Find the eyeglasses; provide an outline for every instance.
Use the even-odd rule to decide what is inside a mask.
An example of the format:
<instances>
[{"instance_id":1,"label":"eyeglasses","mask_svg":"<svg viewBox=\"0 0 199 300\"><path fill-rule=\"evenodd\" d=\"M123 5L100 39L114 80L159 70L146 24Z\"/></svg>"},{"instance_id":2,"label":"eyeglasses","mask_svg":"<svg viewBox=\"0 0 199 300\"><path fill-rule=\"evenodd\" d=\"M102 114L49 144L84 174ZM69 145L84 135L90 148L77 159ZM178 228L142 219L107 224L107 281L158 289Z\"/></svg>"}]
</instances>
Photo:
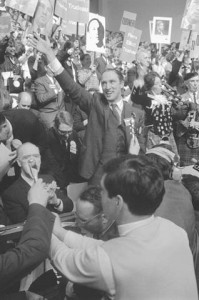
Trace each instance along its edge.
<instances>
[{"instance_id":1,"label":"eyeglasses","mask_svg":"<svg viewBox=\"0 0 199 300\"><path fill-rule=\"evenodd\" d=\"M75 216L75 217L81 224L86 225L92 221L96 218L102 215L102 213L101 212L96 215L92 217L87 220L82 219L77 213L78 212L74 212Z\"/></svg>"}]
</instances>

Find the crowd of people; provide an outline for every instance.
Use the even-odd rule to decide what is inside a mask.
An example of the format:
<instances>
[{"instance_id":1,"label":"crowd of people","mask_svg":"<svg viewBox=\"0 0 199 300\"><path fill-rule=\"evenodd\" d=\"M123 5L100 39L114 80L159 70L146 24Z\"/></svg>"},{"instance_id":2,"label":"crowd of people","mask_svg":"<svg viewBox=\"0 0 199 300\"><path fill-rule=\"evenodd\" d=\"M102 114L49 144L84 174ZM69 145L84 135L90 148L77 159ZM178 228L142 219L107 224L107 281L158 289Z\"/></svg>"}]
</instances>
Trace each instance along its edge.
<instances>
[{"instance_id":1,"label":"crowd of people","mask_svg":"<svg viewBox=\"0 0 199 300\"><path fill-rule=\"evenodd\" d=\"M190 51L187 46L179 51L179 42L157 48L155 44L141 42L136 54L136 59L129 63L119 60L123 34L117 33L119 47L113 49L108 36L104 55L85 50L85 37L70 40L58 30L50 38L36 33L25 37L18 27L0 42L0 227L21 223L25 225L18 243L11 250L4 249L0 255L0 295L6 299L40 299L38 293L47 299L95 300L110 299L126 300L133 299L198 299L199 283L199 177L199 65L198 60L190 57ZM52 272L65 280L56 295L46 295L43 290L30 286L28 291L21 292L20 281L50 256ZM73 212L80 234L63 228L59 215L68 212ZM76 183L88 184L75 202L68 194L68 186ZM45 279L36 278L41 281L41 287Z\"/></svg>"}]
</instances>

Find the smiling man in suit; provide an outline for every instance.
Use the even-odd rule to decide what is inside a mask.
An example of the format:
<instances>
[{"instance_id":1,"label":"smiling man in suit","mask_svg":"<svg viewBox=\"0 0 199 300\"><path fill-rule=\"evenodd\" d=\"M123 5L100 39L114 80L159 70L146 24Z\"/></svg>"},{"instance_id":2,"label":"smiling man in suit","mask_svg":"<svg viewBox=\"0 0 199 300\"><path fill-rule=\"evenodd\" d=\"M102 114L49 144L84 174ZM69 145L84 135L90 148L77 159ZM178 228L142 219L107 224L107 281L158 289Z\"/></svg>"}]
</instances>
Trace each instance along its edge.
<instances>
[{"instance_id":1,"label":"smiling man in suit","mask_svg":"<svg viewBox=\"0 0 199 300\"><path fill-rule=\"evenodd\" d=\"M141 148L144 147L144 142L142 138L142 128L144 124L144 112L138 109L134 108L128 103L123 101L122 94L122 89L124 85L124 79L121 73L114 69L107 69L102 76L101 82L103 93L95 93L92 95L83 88L74 82L58 61L48 43L38 36L31 39L30 42L39 51L46 54L48 62L52 62L48 66L54 73L58 82L65 92L69 94L73 102L79 105L82 110L86 112L89 117L89 119L85 135L81 149L80 160L80 175L84 178L89 181L89 184L98 184L101 178L103 165L111 158L124 155L128 153L132 138L137 144L137 138ZM134 115L135 127L134 125L135 133L131 137L130 123L124 122Z\"/></svg>"}]
</instances>

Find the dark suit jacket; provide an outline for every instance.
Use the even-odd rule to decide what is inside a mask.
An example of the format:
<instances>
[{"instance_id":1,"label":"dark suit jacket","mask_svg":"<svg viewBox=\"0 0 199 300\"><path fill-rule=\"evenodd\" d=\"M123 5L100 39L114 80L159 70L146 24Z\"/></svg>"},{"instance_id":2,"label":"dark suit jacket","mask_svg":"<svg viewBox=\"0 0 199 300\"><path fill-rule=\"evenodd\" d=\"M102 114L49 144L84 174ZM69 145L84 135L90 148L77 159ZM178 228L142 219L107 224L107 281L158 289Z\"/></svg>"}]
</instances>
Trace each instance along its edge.
<instances>
[{"instance_id":1,"label":"dark suit jacket","mask_svg":"<svg viewBox=\"0 0 199 300\"><path fill-rule=\"evenodd\" d=\"M48 134L48 145L49 149L50 167L52 171L53 176L57 183L60 188L64 188L71 182L79 182L80 180L78 172L79 157L81 145L80 141L76 132L74 130L69 137L67 143L68 143L67 147L60 139L57 133L54 128L50 128ZM76 144L76 153L71 153L70 151L71 143Z\"/></svg>"},{"instance_id":2,"label":"dark suit jacket","mask_svg":"<svg viewBox=\"0 0 199 300\"><path fill-rule=\"evenodd\" d=\"M19 139L22 143L29 142L34 144L39 148L41 155L41 173L48 173L49 169L48 168L48 159L46 155L47 143L47 135L43 124L39 120L31 111L24 109L12 109L10 110L3 111L4 116L8 119L12 126L14 139ZM0 187L0 191L5 190L13 180L11 177L5 176L2 181ZM15 172L15 176L14 180L20 176L20 170L16 165Z\"/></svg>"},{"instance_id":3,"label":"dark suit jacket","mask_svg":"<svg viewBox=\"0 0 199 300\"><path fill-rule=\"evenodd\" d=\"M28 214L29 204L27 198L28 192L30 188L30 186L21 176L2 194L2 199L4 206L6 214L8 215L12 224L23 222L26 220ZM59 197L63 202L63 209L62 213L71 211L73 209L73 205L72 200L69 199L61 190L57 190L56 194L57 194L58 199ZM52 176L48 175L44 175L39 177L42 178L44 182L49 183L53 180ZM54 209L52 205L48 205L48 208L52 211L59 213L59 211Z\"/></svg>"},{"instance_id":4,"label":"dark suit jacket","mask_svg":"<svg viewBox=\"0 0 199 300\"><path fill-rule=\"evenodd\" d=\"M107 66L107 62L105 60L101 55L100 57L96 58L94 64L95 62L96 67L97 66L96 70L98 71L97 74L99 80L101 80L101 76L105 70Z\"/></svg>"},{"instance_id":5,"label":"dark suit jacket","mask_svg":"<svg viewBox=\"0 0 199 300\"><path fill-rule=\"evenodd\" d=\"M38 103L39 110L44 112L48 112L48 113L56 111L56 112L60 109L64 109L63 94L62 92L56 94L54 88L50 87L51 84L52 86L52 82L47 75L40 77L35 80L35 92Z\"/></svg>"},{"instance_id":6,"label":"dark suit jacket","mask_svg":"<svg viewBox=\"0 0 199 300\"><path fill-rule=\"evenodd\" d=\"M51 235L54 223L54 216L45 208L38 204L30 205L26 223L25 223L21 238L17 247L5 253L0 255L0 295L2 296L4 291L17 280L18 281L26 275L43 261L47 257L50 245L51 239Z\"/></svg>"},{"instance_id":7,"label":"dark suit jacket","mask_svg":"<svg viewBox=\"0 0 199 300\"><path fill-rule=\"evenodd\" d=\"M109 114L110 110L108 102L102 93L95 93L92 95L79 85L74 82L65 70L61 74L56 77L61 86L65 92L70 94L71 99L77 104L78 104L83 111L89 116L89 120L81 149L80 166L80 175L88 180L95 173L96 167L100 160L102 154L104 134L107 129ZM136 117L135 123L135 127L140 145L144 151L144 142L142 134L139 134L142 130L144 123L144 112L138 109L134 108L128 103L124 101L124 117L127 118L131 117L131 113L135 113ZM127 143L128 147L131 139L130 130L130 126L125 126L124 124ZM127 154L129 149L126 149Z\"/></svg>"},{"instance_id":8,"label":"dark suit jacket","mask_svg":"<svg viewBox=\"0 0 199 300\"><path fill-rule=\"evenodd\" d=\"M19 139L22 143L29 142L33 143L34 144L39 147L41 154L42 156L42 154L46 148L46 144L47 136L44 128L43 125L38 119L30 110L20 109L10 109L12 110L7 110L3 112L4 116L9 120L12 126L14 139Z\"/></svg>"}]
</instances>

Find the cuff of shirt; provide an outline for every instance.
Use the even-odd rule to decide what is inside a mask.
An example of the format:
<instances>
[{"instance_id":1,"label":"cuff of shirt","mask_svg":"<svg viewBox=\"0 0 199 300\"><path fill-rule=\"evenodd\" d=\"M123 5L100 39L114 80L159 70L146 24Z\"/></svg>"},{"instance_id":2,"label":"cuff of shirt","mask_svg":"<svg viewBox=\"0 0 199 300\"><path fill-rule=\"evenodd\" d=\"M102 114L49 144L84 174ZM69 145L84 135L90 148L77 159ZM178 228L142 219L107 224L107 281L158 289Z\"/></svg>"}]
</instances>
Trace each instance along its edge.
<instances>
[{"instance_id":1,"label":"cuff of shirt","mask_svg":"<svg viewBox=\"0 0 199 300\"><path fill-rule=\"evenodd\" d=\"M48 66L54 74L56 76L62 73L64 69L63 67L57 58L56 58L49 64L48 65Z\"/></svg>"}]
</instances>

